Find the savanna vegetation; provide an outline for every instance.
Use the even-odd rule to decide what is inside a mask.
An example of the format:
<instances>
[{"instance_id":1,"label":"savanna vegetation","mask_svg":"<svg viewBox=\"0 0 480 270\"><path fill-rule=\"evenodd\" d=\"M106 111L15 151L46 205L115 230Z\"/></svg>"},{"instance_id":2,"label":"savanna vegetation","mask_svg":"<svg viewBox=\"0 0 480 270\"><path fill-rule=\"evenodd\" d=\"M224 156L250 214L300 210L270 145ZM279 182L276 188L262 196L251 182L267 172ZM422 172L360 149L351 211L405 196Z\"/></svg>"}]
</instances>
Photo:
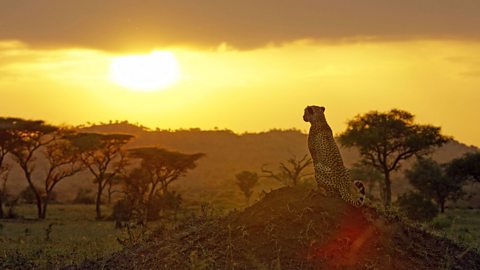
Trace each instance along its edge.
<instances>
[{"instance_id":1,"label":"savanna vegetation","mask_svg":"<svg viewBox=\"0 0 480 270\"><path fill-rule=\"evenodd\" d=\"M0 118L0 268L32 268L54 269L67 266L71 268L114 268L122 264L128 269L153 267L150 263L165 265L165 269L257 268L262 269L309 269L313 267L356 267L360 262L375 267L387 266L374 251L373 243L387 254L396 248L405 249L405 242L388 239L392 235L420 242L425 252L443 260L430 265L446 269L456 262L468 266L479 261L480 226L479 171L480 153L477 148L465 146L442 134L440 127L415 123L413 115L405 111L393 110L387 112L371 112L356 116L338 138L343 158L353 177L366 183L368 200L366 211L355 210L332 198L320 198L312 193L316 186L312 163L306 147L306 135L296 130L274 130L264 133L238 135L226 130L202 131L197 129L173 131L150 130L124 122L69 128L49 125L43 121L8 118ZM339 239L348 239L344 250L360 239L345 213L350 213L368 235L376 230L383 241L365 244L366 254L335 252ZM411 265L419 265L426 260L427 256L411 261ZM147 256L141 263L134 256ZM405 256L419 249L405 250ZM296 253L305 255L304 259L295 258ZM334 230L334 226L347 230L343 232ZM178 252L170 256L168 251Z\"/></svg>"}]
</instances>

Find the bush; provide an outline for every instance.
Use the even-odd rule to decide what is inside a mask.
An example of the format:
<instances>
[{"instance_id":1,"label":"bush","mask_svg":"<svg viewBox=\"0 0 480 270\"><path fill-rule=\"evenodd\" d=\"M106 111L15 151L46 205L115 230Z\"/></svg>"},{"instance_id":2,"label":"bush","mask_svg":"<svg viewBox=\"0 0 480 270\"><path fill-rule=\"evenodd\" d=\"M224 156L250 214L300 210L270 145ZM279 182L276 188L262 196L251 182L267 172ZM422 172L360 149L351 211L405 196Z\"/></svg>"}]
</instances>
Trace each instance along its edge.
<instances>
[{"instance_id":1,"label":"bush","mask_svg":"<svg viewBox=\"0 0 480 270\"><path fill-rule=\"evenodd\" d=\"M36 203L36 199L35 194L29 186L28 186L20 192L19 197L21 202L23 203L30 204L34 204ZM57 195L56 193L52 191L49 202L52 203L56 203L57 201ZM44 200L45 194L46 193L41 192L40 191L40 195Z\"/></svg>"},{"instance_id":2,"label":"bush","mask_svg":"<svg viewBox=\"0 0 480 270\"><path fill-rule=\"evenodd\" d=\"M168 191L163 194L159 193L155 194L151 201L149 205L147 206L146 203L137 199L127 198L117 201L113 208L113 217L117 222L128 221L134 219L142 220L146 211L146 206L148 209L148 213L147 220L151 221L160 219L162 211L164 212L169 211L176 213L180 208L183 200L180 194L174 191Z\"/></svg>"},{"instance_id":3,"label":"bush","mask_svg":"<svg viewBox=\"0 0 480 270\"><path fill-rule=\"evenodd\" d=\"M170 211L176 213L181 207L183 200L182 195L174 191L167 191L164 193L157 193L152 200L149 206L148 213L148 220L159 220L161 211Z\"/></svg>"},{"instance_id":4,"label":"bush","mask_svg":"<svg viewBox=\"0 0 480 270\"><path fill-rule=\"evenodd\" d=\"M19 195L21 202L28 204L34 204L36 201L35 195L33 191L32 191L30 187L27 187L21 191Z\"/></svg>"},{"instance_id":5,"label":"bush","mask_svg":"<svg viewBox=\"0 0 480 270\"><path fill-rule=\"evenodd\" d=\"M81 188L77 193L77 194L73 201L74 204L94 204L95 202L94 194L93 193L91 189L87 189Z\"/></svg>"},{"instance_id":6,"label":"bush","mask_svg":"<svg viewBox=\"0 0 480 270\"><path fill-rule=\"evenodd\" d=\"M438 210L435 204L431 200L424 198L421 194L410 192L411 193L406 193L400 196L397 201L398 205L408 218L412 220L422 222L426 222L430 221L437 216Z\"/></svg>"},{"instance_id":7,"label":"bush","mask_svg":"<svg viewBox=\"0 0 480 270\"><path fill-rule=\"evenodd\" d=\"M129 200L125 199L124 199L117 201L113 208L113 217L115 221L120 222L125 221L129 221L132 217L133 208L132 204Z\"/></svg>"},{"instance_id":8,"label":"bush","mask_svg":"<svg viewBox=\"0 0 480 270\"><path fill-rule=\"evenodd\" d=\"M447 229L450 228L453 222L453 218L452 217L445 216L438 218L434 219L430 225L432 229L441 230Z\"/></svg>"}]
</instances>

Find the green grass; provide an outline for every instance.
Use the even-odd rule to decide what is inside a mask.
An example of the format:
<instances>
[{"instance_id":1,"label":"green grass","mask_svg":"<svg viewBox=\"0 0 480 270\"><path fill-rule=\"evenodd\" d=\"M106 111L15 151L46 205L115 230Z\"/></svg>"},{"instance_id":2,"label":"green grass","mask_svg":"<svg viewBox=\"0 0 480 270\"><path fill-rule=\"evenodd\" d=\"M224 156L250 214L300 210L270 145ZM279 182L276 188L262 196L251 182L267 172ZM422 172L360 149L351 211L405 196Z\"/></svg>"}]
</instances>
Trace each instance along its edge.
<instances>
[{"instance_id":1,"label":"green grass","mask_svg":"<svg viewBox=\"0 0 480 270\"><path fill-rule=\"evenodd\" d=\"M75 264L87 259L92 260L101 258L123 248L116 238L127 239L126 231L116 230L113 221L96 221L94 206L88 205L51 205L46 220L36 220L36 210L34 206L24 205L17 208L16 212L24 218L13 220L0 220L0 267L13 269L15 265L19 269L33 268L38 269L55 269L66 265ZM440 215L427 226L438 234L480 250L480 210L462 209L448 209L445 214ZM47 229L50 224L54 224L50 234L50 240L46 240ZM110 214L111 210L104 206L103 211L105 215ZM190 205L190 211L198 210L198 205ZM211 207L217 207L214 202ZM153 229L156 225L151 223Z\"/></svg>"},{"instance_id":2,"label":"green grass","mask_svg":"<svg viewBox=\"0 0 480 270\"><path fill-rule=\"evenodd\" d=\"M480 209L447 209L444 214L438 216L429 224L429 228L435 231L440 235L445 236L457 242L462 243L477 249L480 250Z\"/></svg>"},{"instance_id":3,"label":"green grass","mask_svg":"<svg viewBox=\"0 0 480 270\"><path fill-rule=\"evenodd\" d=\"M115 229L113 221L96 221L94 206L74 205L51 205L47 214L47 219L42 221L34 219L36 209L32 206L22 206L17 209L17 213L25 218L14 220L0 220L0 260L22 265L24 260L31 262L38 268L50 269L69 264L81 262L86 259L96 259L121 249L123 247L117 242L117 237L122 237L122 231ZM49 224L53 224L50 234L50 240L46 241L47 231ZM105 214L111 212L105 208Z\"/></svg>"}]
</instances>

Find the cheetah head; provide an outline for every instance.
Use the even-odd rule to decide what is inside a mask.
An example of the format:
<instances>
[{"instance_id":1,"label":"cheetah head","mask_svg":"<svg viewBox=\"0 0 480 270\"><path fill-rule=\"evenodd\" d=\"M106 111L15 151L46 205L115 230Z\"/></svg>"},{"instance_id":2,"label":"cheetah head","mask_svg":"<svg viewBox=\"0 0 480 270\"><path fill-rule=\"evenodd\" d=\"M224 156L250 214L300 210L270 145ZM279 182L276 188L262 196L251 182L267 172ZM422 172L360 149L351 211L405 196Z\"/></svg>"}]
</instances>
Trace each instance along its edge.
<instances>
[{"instance_id":1,"label":"cheetah head","mask_svg":"<svg viewBox=\"0 0 480 270\"><path fill-rule=\"evenodd\" d=\"M365 187L363 183L363 182L356 180L352 182L350 188L350 194L352 194L352 201L354 205L358 207L362 206L365 202L365 198L366 196L365 191Z\"/></svg>"},{"instance_id":2,"label":"cheetah head","mask_svg":"<svg viewBox=\"0 0 480 270\"><path fill-rule=\"evenodd\" d=\"M317 120L324 118L325 107L321 106L307 106L304 111L304 113L303 118L305 122L309 122L311 123Z\"/></svg>"}]
</instances>

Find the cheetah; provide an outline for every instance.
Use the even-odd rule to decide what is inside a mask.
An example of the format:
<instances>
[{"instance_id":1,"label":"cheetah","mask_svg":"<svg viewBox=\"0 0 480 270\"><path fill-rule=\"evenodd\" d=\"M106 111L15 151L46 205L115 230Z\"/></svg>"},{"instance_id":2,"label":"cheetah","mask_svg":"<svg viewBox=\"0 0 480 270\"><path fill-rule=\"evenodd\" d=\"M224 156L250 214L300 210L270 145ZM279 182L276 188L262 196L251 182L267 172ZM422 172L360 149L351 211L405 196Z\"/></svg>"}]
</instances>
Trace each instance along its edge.
<instances>
[{"instance_id":1,"label":"cheetah","mask_svg":"<svg viewBox=\"0 0 480 270\"><path fill-rule=\"evenodd\" d=\"M348 170L345 167L340 153L334 139L332 131L326 120L324 113L326 107L312 106L307 106L304 111L303 119L311 124L308 139L308 147L314 163L315 177L317 183L320 189L324 189L328 195L333 196L339 195L345 201L356 207L363 206L365 199L365 187L361 181L353 181Z\"/></svg>"}]
</instances>

